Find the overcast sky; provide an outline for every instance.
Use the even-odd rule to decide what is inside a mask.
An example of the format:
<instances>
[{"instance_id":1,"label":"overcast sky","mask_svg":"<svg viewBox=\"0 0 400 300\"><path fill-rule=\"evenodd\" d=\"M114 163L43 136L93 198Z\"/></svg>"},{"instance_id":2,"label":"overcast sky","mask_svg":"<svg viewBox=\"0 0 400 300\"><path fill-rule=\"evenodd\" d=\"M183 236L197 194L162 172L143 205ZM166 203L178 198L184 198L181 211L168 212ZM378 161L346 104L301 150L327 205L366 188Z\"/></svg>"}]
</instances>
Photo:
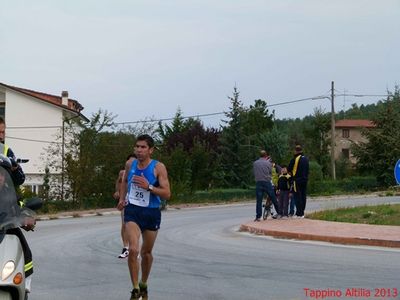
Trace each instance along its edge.
<instances>
[{"instance_id":1,"label":"overcast sky","mask_svg":"<svg viewBox=\"0 0 400 300\"><path fill-rule=\"evenodd\" d=\"M52 94L60 95L62 90L68 90L70 98L78 100L85 108L83 113L89 117L100 108L117 115L116 122L136 121L151 117L157 119L173 117L179 106L185 116L227 111L230 105L228 98L236 84L240 92L240 99L246 107L253 104L255 99L264 99L269 104L329 94L331 81L335 81L336 93L384 94L400 82L400 0L263 0L56 0L0 0L0 82ZM301 117L313 113L314 108L321 106L326 112L330 110L329 101L324 99L274 107L277 118ZM336 109L349 108L351 103L366 104L376 102L380 97L351 98L337 97ZM201 118L206 126L217 126L223 115Z\"/></svg>"}]
</instances>

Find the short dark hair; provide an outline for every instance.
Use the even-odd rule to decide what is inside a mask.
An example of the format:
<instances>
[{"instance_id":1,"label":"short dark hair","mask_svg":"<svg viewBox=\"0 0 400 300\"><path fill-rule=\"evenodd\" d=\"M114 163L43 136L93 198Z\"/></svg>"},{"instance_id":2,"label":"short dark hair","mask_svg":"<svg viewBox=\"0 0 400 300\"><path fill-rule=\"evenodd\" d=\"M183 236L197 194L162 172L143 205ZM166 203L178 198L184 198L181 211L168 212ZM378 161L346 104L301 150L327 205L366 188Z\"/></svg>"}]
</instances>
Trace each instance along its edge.
<instances>
[{"instance_id":1,"label":"short dark hair","mask_svg":"<svg viewBox=\"0 0 400 300\"><path fill-rule=\"evenodd\" d=\"M127 161L132 158L137 158L135 154L133 153L131 154L129 154L126 159L126 161Z\"/></svg>"},{"instance_id":2,"label":"short dark hair","mask_svg":"<svg viewBox=\"0 0 400 300\"><path fill-rule=\"evenodd\" d=\"M154 144L154 140L150 135L146 134L145 134L138 136L136 140L139 141L146 141L146 142L149 147L149 148L153 148L155 143Z\"/></svg>"},{"instance_id":3,"label":"short dark hair","mask_svg":"<svg viewBox=\"0 0 400 300\"><path fill-rule=\"evenodd\" d=\"M302 152L302 146L300 145L296 145L295 147L295 151L298 152Z\"/></svg>"},{"instance_id":4,"label":"short dark hair","mask_svg":"<svg viewBox=\"0 0 400 300\"><path fill-rule=\"evenodd\" d=\"M260 153L260 157L267 157L268 156L268 152L265 150L261 150Z\"/></svg>"},{"instance_id":5,"label":"short dark hair","mask_svg":"<svg viewBox=\"0 0 400 300\"><path fill-rule=\"evenodd\" d=\"M5 122L4 118L0 116L0 124L5 124Z\"/></svg>"}]
</instances>

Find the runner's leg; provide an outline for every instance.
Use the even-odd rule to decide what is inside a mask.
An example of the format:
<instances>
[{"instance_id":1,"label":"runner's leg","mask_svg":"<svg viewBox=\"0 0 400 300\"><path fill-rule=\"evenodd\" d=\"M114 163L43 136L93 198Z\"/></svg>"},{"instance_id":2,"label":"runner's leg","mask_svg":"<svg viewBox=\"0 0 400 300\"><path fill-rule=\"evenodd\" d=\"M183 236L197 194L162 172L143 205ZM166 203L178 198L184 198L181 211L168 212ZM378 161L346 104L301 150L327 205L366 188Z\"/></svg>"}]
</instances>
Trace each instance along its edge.
<instances>
[{"instance_id":1,"label":"runner's leg","mask_svg":"<svg viewBox=\"0 0 400 300\"><path fill-rule=\"evenodd\" d=\"M143 244L142 243L141 254L141 268L142 274L141 281L146 284L150 273L153 260L152 250L157 236L158 231L145 230L142 234Z\"/></svg>"},{"instance_id":2,"label":"runner's leg","mask_svg":"<svg viewBox=\"0 0 400 300\"><path fill-rule=\"evenodd\" d=\"M133 222L127 222L125 225L126 232L128 237L129 248L128 265L130 273L132 284L134 288L138 288L139 280L138 282L139 266L138 262L139 246L139 239L141 234L141 230L137 224Z\"/></svg>"}]
</instances>

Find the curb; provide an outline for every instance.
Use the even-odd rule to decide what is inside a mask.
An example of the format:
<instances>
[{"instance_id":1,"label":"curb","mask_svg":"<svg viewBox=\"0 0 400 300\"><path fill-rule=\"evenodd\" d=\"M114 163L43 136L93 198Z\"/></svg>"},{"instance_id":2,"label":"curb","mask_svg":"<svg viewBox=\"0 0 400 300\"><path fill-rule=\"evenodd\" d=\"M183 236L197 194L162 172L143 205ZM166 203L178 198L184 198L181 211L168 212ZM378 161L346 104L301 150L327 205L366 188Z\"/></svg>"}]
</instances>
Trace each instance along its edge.
<instances>
[{"instance_id":1,"label":"curb","mask_svg":"<svg viewBox=\"0 0 400 300\"><path fill-rule=\"evenodd\" d=\"M400 240L388 240L372 238L352 237L325 235L306 233L302 233L286 231L272 230L267 229L263 228L258 228L250 225L246 225L242 224L239 229L240 232L247 232L258 235L262 235L271 236L276 238L315 241L328 242L337 244L352 245L357 245L374 246L396 248L400 248Z\"/></svg>"},{"instance_id":2,"label":"curb","mask_svg":"<svg viewBox=\"0 0 400 300\"><path fill-rule=\"evenodd\" d=\"M104 216L115 215L119 215L121 212L117 210L110 210L106 211L100 211L80 212L76 212L64 213L56 214L42 215L36 216L36 221L44 221L60 219L78 218L85 217Z\"/></svg>"}]
</instances>

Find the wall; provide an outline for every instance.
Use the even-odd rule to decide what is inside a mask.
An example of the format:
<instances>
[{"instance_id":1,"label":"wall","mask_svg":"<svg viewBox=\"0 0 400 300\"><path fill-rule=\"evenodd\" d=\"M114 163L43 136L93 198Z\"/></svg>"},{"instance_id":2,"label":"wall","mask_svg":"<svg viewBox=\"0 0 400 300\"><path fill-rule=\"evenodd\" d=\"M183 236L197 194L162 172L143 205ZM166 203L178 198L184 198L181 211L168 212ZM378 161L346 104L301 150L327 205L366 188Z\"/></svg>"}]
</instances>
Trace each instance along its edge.
<instances>
[{"instance_id":1,"label":"wall","mask_svg":"<svg viewBox=\"0 0 400 300\"><path fill-rule=\"evenodd\" d=\"M352 152L350 148L351 148L352 142L354 142L358 143L362 141L363 143L366 139L361 135L362 128L356 127L347 128L336 128L335 131L335 144L336 142L335 149L335 159L340 159L342 154L342 149L350 149L350 160L354 165L356 162L356 158L352 156ZM349 131L349 138L343 138L342 135L342 130L344 129L348 129Z\"/></svg>"},{"instance_id":2,"label":"wall","mask_svg":"<svg viewBox=\"0 0 400 300\"><path fill-rule=\"evenodd\" d=\"M51 142L61 142L55 138L61 133L62 119L62 110L58 107L44 102L40 100L6 88L6 102L5 117L7 126L6 133L6 144L11 147L18 158L27 158L31 161L22 165L25 173L28 174L26 184L42 184L42 177L37 175L43 175L46 162L42 157ZM52 128L31 128L34 127L43 127L46 126ZM25 127L23 128L15 128L17 127Z\"/></svg>"}]
</instances>

